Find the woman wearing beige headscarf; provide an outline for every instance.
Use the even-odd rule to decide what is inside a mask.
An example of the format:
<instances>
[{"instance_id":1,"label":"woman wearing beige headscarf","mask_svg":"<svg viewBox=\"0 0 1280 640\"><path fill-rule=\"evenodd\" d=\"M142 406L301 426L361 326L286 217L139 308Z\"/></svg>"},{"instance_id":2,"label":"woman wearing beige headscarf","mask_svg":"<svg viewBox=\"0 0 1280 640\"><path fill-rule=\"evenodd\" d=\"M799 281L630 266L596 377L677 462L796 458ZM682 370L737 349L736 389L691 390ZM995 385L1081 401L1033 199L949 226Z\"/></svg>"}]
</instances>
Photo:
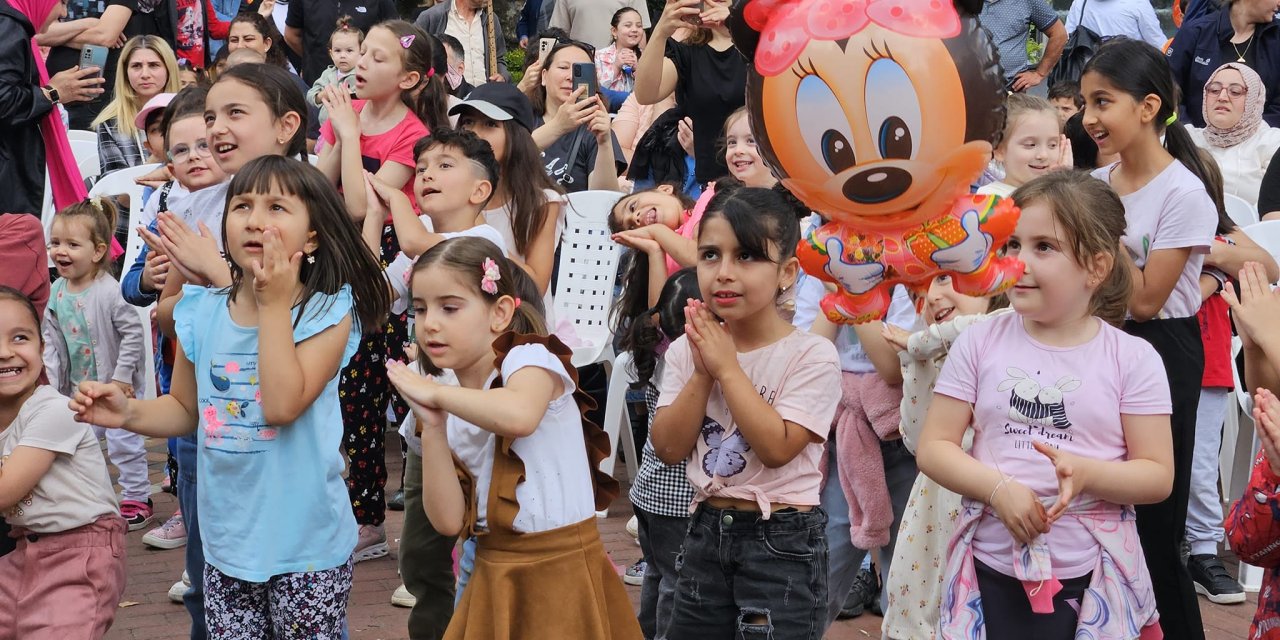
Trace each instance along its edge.
<instances>
[{"instance_id":1,"label":"woman wearing beige headscarf","mask_svg":"<svg viewBox=\"0 0 1280 640\"><path fill-rule=\"evenodd\" d=\"M1227 63L1218 68L1210 77L1204 88L1202 110L1206 128L1199 129L1188 126L1189 133L1196 144L1209 152L1217 162L1223 175L1225 193L1238 196L1256 207L1262 178L1272 157L1280 146L1280 129L1271 127L1261 119L1266 97L1266 90L1259 75L1246 65L1239 63Z\"/></svg>"}]
</instances>

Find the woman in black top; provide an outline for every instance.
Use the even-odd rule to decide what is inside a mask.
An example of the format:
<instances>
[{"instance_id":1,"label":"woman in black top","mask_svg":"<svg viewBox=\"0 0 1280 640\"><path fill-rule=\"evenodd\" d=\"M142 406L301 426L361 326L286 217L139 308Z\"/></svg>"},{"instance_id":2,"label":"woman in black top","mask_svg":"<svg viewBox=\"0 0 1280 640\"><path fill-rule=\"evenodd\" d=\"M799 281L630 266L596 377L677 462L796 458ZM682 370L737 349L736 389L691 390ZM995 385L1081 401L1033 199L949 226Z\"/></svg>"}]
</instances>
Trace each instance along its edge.
<instances>
[{"instance_id":1,"label":"woman in black top","mask_svg":"<svg viewBox=\"0 0 1280 640\"><path fill-rule=\"evenodd\" d=\"M734 47L725 22L729 13L729 0L677 0L667 3L636 68L634 94L641 105L655 104L675 92L678 106L693 120L696 180L705 185L728 173L721 154L717 153L717 142L727 117L745 104L747 62ZM683 42L672 41L672 35L682 28L694 28L693 34ZM705 11L699 12L698 5L705 5ZM696 20L701 26L692 27Z\"/></svg>"},{"instance_id":2,"label":"woman in black top","mask_svg":"<svg viewBox=\"0 0 1280 640\"><path fill-rule=\"evenodd\" d=\"M625 158L611 130L611 122L603 100L598 96L584 96L581 89L572 85L572 66L576 63L593 63L594 49L589 45L565 39L555 45L547 55L545 64L540 71L540 84L534 88L531 98L534 114L533 138L542 153L547 173L567 194L589 189L620 191L617 177L625 167Z\"/></svg>"}]
</instances>

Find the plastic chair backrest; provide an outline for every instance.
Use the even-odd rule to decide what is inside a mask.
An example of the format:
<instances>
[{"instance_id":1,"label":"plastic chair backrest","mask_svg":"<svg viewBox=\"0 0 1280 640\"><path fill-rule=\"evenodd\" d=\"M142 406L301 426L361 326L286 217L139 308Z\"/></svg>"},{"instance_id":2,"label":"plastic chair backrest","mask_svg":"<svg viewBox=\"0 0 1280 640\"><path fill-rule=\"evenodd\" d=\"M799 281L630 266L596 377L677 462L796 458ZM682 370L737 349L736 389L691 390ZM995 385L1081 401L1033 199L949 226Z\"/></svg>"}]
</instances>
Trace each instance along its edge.
<instances>
[{"instance_id":1,"label":"plastic chair backrest","mask_svg":"<svg viewBox=\"0 0 1280 640\"><path fill-rule=\"evenodd\" d=\"M81 141L93 143L96 147L97 141L97 135L94 131L72 129L67 131L68 140L73 143Z\"/></svg>"},{"instance_id":2,"label":"plastic chair backrest","mask_svg":"<svg viewBox=\"0 0 1280 640\"><path fill-rule=\"evenodd\" d=\"M136 235L135 224L138 219L144 205L143 196L144 187L136 183L136 179L149 173L162 166L158 164L147 164L114 171L102 177L89 192L89 197L128 194L130 202L127 227L130 235L130 244L132 240L132 236Z\"/></svg>"},{"instance_id":3,"label":"plastic chair backrest","mask_svg":"<svg viewBox=\"0 0 1280 640\"><path fill-rule=\"evenodd\" d=\"M101 169L98 150L96 141L72 140L70 144L72 152L83 178L87 178L101 175Z\"/></svg>"},{"instance_id":4,"label":"plastic chair backrest","mask_svg":"<svg viewBox=\"0 0 1280 640\"><path fill-rule=\"evenodd\" d=\"M1224 203L1229 218L1237 225L1241 227L1246 227L1258 223L1260 219L1256 206L1252 205L1241 197L1229 194L1224 194Z\"/></svg>"},{"instance_id":5,"label":"plastic chair backrest","mask_svg":"<svg viewBox=\"0 0 1280 640\"><path fill-rule=\"evenodd\" d=\"M1273 220L1259 222L1242 227L1242 231L1270 253L1280 259L1280 220Z\"/></svg>"},{"instance_id":6,"label":"plastic chair backrest","mask_svg":"<svg viewBox=\"0 0 1280 640\"><path fill-rule=\"evenodd\" d=\"M566 225L561 239L558 282L554 295L554 317L559 321L571 321L582 345L574 348L573 365L580 366L610 358L612 337L608 322L621 247L612 240L607 221L610 209L623 194L611 191L585 191L567 195Z\"/></svg>"}]
</instances>

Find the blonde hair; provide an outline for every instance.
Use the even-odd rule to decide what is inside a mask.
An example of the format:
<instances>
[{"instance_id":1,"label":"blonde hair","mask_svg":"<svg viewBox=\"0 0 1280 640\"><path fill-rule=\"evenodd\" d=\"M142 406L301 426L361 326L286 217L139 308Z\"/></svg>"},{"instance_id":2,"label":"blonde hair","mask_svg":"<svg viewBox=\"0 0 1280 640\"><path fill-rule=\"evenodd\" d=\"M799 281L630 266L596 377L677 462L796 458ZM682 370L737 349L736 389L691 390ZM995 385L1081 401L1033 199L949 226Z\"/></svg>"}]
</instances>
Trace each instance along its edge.
<instances>
[{"instance_id":1,"label":"blonde hair","mask_svg":"<svg viewBox=\"0 0 1280 640\"><path fill-rule=\"evenodd\" d=\"M1087 260L1099 253L1112 255L1113 261L1111 269L1091 296L1089 313L1117 327L1125 321L1134 284L1127 251L1122 250L1120 237L1125 233L1127 224L1124 207L1119 197L1107 184L1083 171L1057 170L1029 181L1012 194L1015 203L1023 209L1037 202L1048 206L1052 213L1055 227L1063 232L1064 247L1076 264L1084 268Z\"/></svg>"},{"instance_id":2,"label":"blonde hair","mask_svg":"<svg viewBox=\"0 0 1280 640\"><path fill-rule=\"evenodd\" d=\"M998 149L1011 137L1013 128L1024 116L1040 112L1053 116L1055 122L1058 122L1058 112L1056 107L1046 99L1036 96L1019 93L1013 93L1008 96L1005 103L1005 122L993 146Z\"/></svg>"},{"instance_id":3,"label":"blonde hair","mask_svg":"<svg viewBox=\"0 0 1280 640\"><path fill-rule=\"evenodd\" d=\"M111 199L98 196L79 201L57 212L54 221L70 221L74 218L79 218L85 225L90 235L90 239L95 247L102 245L108 249L94 266L99 274L110 266L110 245L117 222L119 212Z\"/></svg>"},{"instance_id":4,"label":"blonde hair","mask_svg":"<svg viewBox=\"0 0 1280 640\"><path fill-rule=\"evenodd\" d=\"M151 50L159 56L167 71L167 80L158 93L176 93L180 88L179 70L175 55L171 47L160 37L149 35L140 35L130 39L125 43L118 60L113 98L103 109L90 126L95 127L114 118L117 122L116 129L120 134L132 137L139 133L134 122L137 114L145 105L129 83L127 70L130 59L134 53L141 49Z\"/></svg>"}]
</instances>

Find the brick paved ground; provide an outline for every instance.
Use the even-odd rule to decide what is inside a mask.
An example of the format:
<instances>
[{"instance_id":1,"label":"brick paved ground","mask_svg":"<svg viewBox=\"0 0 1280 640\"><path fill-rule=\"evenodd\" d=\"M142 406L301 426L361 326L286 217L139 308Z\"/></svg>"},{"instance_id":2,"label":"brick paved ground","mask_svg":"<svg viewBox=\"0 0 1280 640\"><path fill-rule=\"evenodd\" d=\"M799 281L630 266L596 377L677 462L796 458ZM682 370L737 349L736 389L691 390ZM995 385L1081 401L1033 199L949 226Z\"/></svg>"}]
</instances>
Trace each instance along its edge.
<instances>
[{"instance_id":1,"label":"brick paved ground","mask_svg":"<svg viewBox=\"0 0 1280 640\"><path fill-rule=\"evenodd\" d=\"M184 608L167 600L167 591L180 576L183 565L182 550L157 550L144 547L141 542L145 529L128 535L128 586L113 629L107 636L107 640L154 640L187 638L189 619ZM387 531L392 550L391 556L358 564L349 606L350 631L352 640L406 640L406 610L390 606L390 595L399 584L395 559L402 514L388 511ZM1247 605L1219 606L1200 600L1208 640L1236 640L1245 637L1257 597L1251 594ZM625 531L625 524L632 512L624 496L612 505L608 518L600 522L601 534L606 548L616 563L624 567L639 559L640 549ZM826 635L827 640L880 639L880 617L865 615L855 620L838 622ZM148 455L153 483L161 481L165 455L163 441L151 441ZM176 499L171 495L157 492L155 496L157 522L167 518L176 507ZM399 440L393 436L388 444L392 488L397 487L401 467L398 454ZM634 605L638 602L640 588L627 586Z\"/></svg>"}]
</instances>

